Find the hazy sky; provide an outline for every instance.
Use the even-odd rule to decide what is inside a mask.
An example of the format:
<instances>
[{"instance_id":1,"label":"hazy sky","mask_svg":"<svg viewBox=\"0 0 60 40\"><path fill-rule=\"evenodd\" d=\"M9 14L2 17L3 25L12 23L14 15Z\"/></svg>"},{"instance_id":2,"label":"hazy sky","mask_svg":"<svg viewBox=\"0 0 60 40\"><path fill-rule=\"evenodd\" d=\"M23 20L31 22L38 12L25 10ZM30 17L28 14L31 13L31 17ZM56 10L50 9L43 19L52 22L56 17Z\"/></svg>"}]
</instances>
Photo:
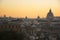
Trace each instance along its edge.
<instances>
[{"instance_id":1,"label":"hazy sky","mask_svg":"<svg viewBox=\"0 0 60 40\"><path fill-rule=\"evenodd\" d=\"M50 8L51 8L53 13L54 13L55 16L60 16L60 0L0 0L0 16L3 16L5 13L7 16L18 17L23 17L27 16L31 18L33 17L33 18L38 16L42 17L46 17L47 14Z\"/></svg>"}]
</instances>

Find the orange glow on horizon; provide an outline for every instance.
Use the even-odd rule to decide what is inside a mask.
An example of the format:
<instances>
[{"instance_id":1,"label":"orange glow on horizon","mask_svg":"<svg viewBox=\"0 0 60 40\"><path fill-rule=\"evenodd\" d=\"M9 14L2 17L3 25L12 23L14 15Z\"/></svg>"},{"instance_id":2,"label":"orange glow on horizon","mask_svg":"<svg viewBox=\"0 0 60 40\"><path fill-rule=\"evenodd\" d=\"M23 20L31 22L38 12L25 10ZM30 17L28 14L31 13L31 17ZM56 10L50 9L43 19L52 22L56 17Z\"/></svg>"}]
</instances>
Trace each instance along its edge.
<instances>
[{"instance_id":1,"label":"orange glow on horizon","mask_svg":"<svg viewBox=\"0 0 60 40\"><path fill-rule=\"evenodd\" d=\"M37 18L35 17L40 16L41 18L46 17L47 13L48 13L50 8L51 8L53 13L54 13L55 16L60 16L60 1L58 0L1 0L0 7L0 16L3 16L5 13L7 16L18 17L25 17L26 16L30 18Z\"/></svg>"}]
</instances>

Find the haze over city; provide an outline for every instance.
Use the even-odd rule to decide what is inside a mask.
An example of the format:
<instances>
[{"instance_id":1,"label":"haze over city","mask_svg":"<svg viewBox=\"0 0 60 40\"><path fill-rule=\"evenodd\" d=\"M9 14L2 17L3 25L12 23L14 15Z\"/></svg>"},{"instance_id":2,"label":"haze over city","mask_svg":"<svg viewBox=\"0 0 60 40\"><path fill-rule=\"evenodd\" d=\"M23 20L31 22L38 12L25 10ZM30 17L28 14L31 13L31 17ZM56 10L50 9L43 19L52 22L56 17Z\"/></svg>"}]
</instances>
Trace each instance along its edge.
<instances>
[{"instance_id":1,"label":"haze over city","mask_svg":"<svg viewBox=\"0 0 60 40\"><path fill-rule=\"evenodd\" d=\"M50 8L51 8L52 12L53 10L54 16L60 16L60 0L0 0L0 16L3 16L4 14L8 16L17 17L25 17L26 16L30 18L34 18L38 16L42 17L40 18L46 17L47 14Z\"/></svg>"},{"instance_id":2,"label":"haze over city","mask_svg":"<svg viewBox=\"0 0 60 40\"><path fill-rule=\"evenodd\" d=\"M0 40L60 40L60 0L0 0Z\"/></svg>"}]
</instances>

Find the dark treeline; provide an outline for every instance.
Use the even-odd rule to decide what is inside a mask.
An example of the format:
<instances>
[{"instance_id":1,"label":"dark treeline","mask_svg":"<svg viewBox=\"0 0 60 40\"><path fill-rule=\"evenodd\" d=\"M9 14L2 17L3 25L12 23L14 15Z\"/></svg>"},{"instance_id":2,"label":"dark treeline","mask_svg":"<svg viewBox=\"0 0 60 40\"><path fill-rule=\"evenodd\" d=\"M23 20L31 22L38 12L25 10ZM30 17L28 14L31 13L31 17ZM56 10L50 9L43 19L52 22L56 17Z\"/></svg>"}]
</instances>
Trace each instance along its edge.
<instances>
[{"instance_id":1,"label":"dark treeline","mask_svg":"<svg viewBox=\"0 0 60 40\"><path fill-rule=\"evenodd\" d=\"M28 36L27 38L27 34L26 34L23 32L10 31L1 31L0 34L0 40L32 40L28 38L30 37ZM37 35L39 38L34 40L50 40L49 37L49 35L45 33L44 32L45 37L44 38L40 38L40 34L42 33L38 32ZM58 38L55 39L59 40L60 40L60 39L59 35L55 36Z\"/></svg>"},{"instance_id":2,"label":"dark treeline","mask_svg":"<svg viewBox=\"0 0 60 40\"><path fill-rule=\"evenodd\" d=\"M19 33L14 31L3 31L1 32L0 33L0 40L23 40L24 38L24 33L23 32Z\"/></svg>"}]
</instances>

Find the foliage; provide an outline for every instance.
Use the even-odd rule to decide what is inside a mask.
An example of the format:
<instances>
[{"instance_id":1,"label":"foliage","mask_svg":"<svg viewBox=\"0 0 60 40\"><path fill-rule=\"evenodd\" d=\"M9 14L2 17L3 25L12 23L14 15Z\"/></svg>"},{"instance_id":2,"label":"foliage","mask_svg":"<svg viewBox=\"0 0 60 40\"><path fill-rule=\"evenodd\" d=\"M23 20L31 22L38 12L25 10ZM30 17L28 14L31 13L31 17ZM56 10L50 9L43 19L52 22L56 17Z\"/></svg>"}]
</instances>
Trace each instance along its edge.
<instances>
[{"instance_id":1,"label":"foliage","mask_svg":"<svg viewBox=\"0 0 60 40\"><path fill-rule=\"evenodd\" d=\"M23 40L24 38L24 34L22 32L20 33L13 31L2 31L4 32L0 32L0 40Z\"/></svg>"}]
</instances>

